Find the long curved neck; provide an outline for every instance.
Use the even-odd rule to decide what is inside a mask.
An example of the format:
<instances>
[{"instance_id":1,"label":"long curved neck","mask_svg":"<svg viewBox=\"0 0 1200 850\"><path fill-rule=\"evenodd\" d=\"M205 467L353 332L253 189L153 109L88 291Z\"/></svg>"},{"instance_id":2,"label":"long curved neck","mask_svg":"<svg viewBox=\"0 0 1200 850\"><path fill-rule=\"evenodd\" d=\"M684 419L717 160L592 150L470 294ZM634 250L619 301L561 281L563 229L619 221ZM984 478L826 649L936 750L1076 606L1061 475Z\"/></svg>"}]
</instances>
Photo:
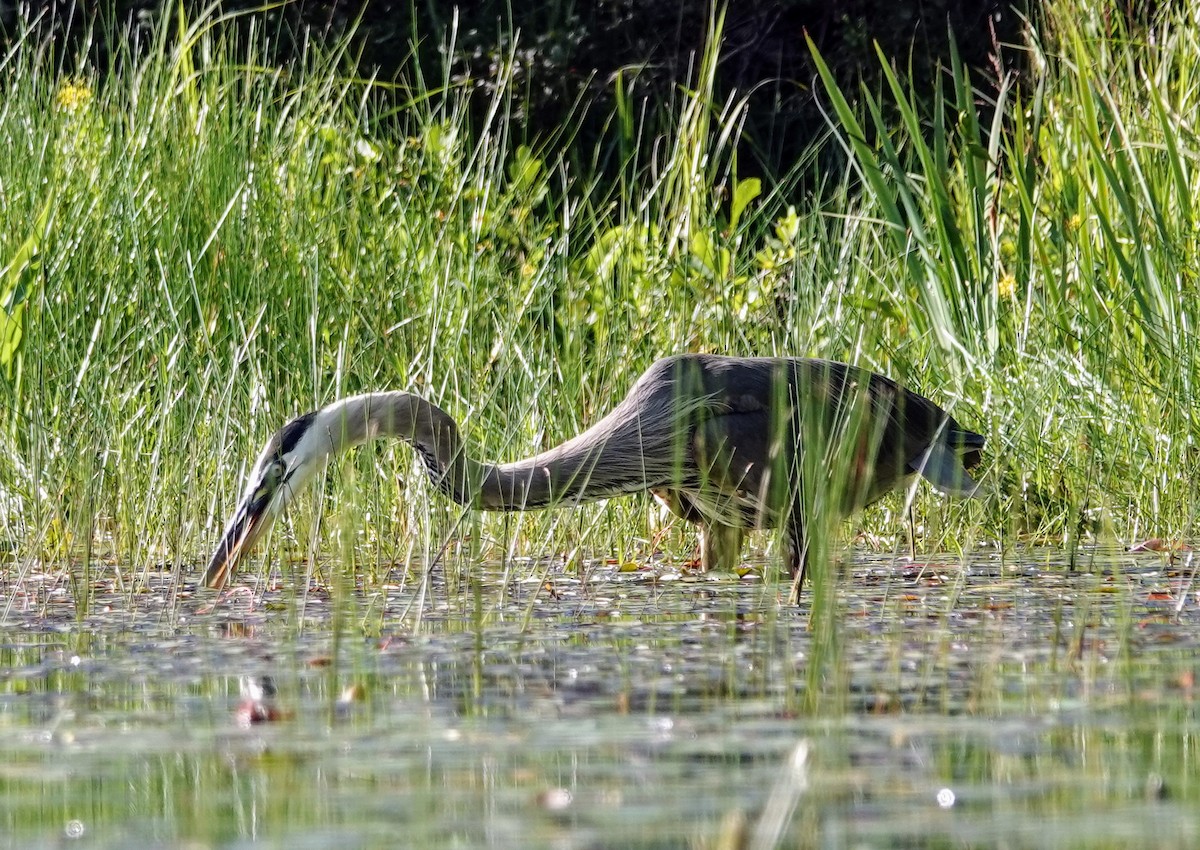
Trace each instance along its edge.
<instances>
[{"instance_id":1,"label":"long curved neck","mask_svg":"<svg viewBox=\"0 0 1200 850\"><path fill-rule=\"evenodd\" d=\"M678 458L664 457L660 449L654 462L647 462L644 438L654 425L666 428L670 423L641 422L629 398L588 430L557 447L524 460L501 464L481 462L467 455L456 423L448 413L417 395L401 392L380 392L351 397L337 401L318 412L312 429L327 445L328 455L334 456L363 443L386 437L404 439L416 448L437 487L459 503L487 510L519 510L605 498L665 484L681 466Z\"/></svg>"}]
</instances>

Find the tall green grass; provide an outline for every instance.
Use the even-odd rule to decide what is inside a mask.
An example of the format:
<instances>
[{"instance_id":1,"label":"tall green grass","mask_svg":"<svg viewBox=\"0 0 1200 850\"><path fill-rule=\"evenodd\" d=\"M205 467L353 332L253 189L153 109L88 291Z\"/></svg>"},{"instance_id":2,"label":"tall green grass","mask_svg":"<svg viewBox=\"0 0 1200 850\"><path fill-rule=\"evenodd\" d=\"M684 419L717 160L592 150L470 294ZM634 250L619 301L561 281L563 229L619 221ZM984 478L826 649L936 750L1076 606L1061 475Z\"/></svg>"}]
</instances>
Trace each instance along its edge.
<instances>
[{"instance_id":1,"label":"tall green grass","mask_svg":"<svg viewBox=\"0 0 1200 850\"><path fill-rule=\"evenodd\" d=\"M416 67L394 87L355 77L343 47L313 48L286 70L266 65L266 35L216 18L181 21L141 55L124 55L103 73L61 74L42 46L27 38L1 59L6 82L0 107L0 520L11 575L71 575L83 600L91 581L115 579L134 590L147 569L191 570L209 553L257 447L286 418L351 392L380 388L413 389L450 410L479 454L509 459L559 442L603 414L657 356L686 350L823 356L856 362L900 378L991 438L987 464L999 495L982 505L955 505L923 492L915 504L925 547L965 547L982 538L1012 541L1191 536L1195 511L1196 239L1191 199L1200 182L1195 151L1199 48L1193 11L1176 9L1145 34L1124 32L1095 1L1055 3L1030 29L1031 70L1023 80L986 83L953 62L935 105L921 104L894 70L883 92L838 92L820 63L833 134L814 143L814 157L774 182L741 179L736 154L743 103L714 99L719 19L691 86L658 107L666 135L645 137L634 105L619 99L612 129L626 156L615 180L566 147L571 126L552 145L528 146L512 136L519 95L500 82L481 109L468 82ZM334 567L371 579L379 562L428 563L450 539L449 558L639 556L659 543L684 558L692 537L642 498L545 515L467 515L432 492L407 448L375 446L336 468L318 500L302 500L265 554L342 552ZM842 144L850 167L837 175L813 173L820 144ZM901 533L902 498L871 511L868 523ZM399 109L381 108L382 88Z\"/></svg>"},{"instance_id":2,"label":"tall green grass","mask_svg":"<svg viewBox=\"0 0 1200 850\"><path fill-rule=\"evenodd\" d=\"M901 318L920 338L937 342L938 360L961 376L966 398L981 401L1015 529L1074 542L1081 531L1129 538L1149 533L1190 537L1195 509L1195 238L1191 200L1200 179L1192 146L1198 77L1194 10L1172 10L1148 31L1131 33L1101 3L1052 3L1029 40L1030 72L1022 81L1004 80L981 92L958 62L948 68L942 105L924 113L891 70L883 98L859 92L865 118L852 108L817 60L848 152L866 190L864 208L885 251L894 258L882 284L910 307Z\"/></svg>"}]
</instances>

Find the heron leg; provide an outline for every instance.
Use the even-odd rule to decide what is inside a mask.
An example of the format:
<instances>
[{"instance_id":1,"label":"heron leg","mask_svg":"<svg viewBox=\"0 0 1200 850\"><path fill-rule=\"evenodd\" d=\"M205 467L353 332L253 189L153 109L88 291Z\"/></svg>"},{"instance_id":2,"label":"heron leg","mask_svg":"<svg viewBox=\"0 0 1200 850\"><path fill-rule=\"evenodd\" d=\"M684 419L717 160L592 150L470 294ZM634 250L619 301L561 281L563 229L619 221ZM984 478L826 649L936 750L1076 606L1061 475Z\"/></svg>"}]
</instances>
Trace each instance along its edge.
<instances>
[{"instance_id":1,"label":"heron leg","mask_svg":"<svg viewBox=\"0 0 1200 850\"><path fill-rule=\"evenodd\" d=\"M808 556L808 546L801 521L794 516L789 521L785 544L785 556L791 580L791 588L789 594L789 604L798 604L800 595L804 585L806 576Z\"/></svg>"},{"instance_id":2,"label":"heron leg","mask_svg":"<svg viewBox=\"0 0 1200 850\"><path fill-rule=\"evenodd\" d=\"M689 496L680 490L664 488L655 488L650 491L656 499L675 515L699 526L701 562L701 569L706 572L715 568L734 569L740 561L744 532L742 528L708 521Z\"/></svg>"},{"instance_id":3,"label":"heron leg","mask_svg":"<svg viewBox=\"0 0 1200 850\"><path fill-rule=\"evenodd\" d=\"M740 561L744 532L742 528L716 523L700 523L701 569L706 572L715 568L734 569Z\"/></svg>"}]
</instances>

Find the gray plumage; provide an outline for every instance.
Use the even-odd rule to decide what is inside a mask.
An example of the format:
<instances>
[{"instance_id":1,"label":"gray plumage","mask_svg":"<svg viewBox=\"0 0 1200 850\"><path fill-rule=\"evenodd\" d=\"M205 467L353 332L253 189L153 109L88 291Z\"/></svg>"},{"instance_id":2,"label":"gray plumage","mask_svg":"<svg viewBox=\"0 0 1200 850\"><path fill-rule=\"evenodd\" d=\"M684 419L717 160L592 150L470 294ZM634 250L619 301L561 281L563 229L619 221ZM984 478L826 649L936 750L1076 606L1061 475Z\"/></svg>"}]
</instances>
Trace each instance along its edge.
<instances>
[{"instance_id":1,"label":"gray plumage","mask_svg":"<svg viewBox=\"0 0 1200 850\"><path fill-rule=\"evenodd\" d=\"M484 510L525 510L569 505L649 490L677 516L700 526L702 568L735 566L746 529L784 527L788 569L802 586L806 555L805 504L821 498L841 518L921 474L942 492L969 497L981 492L966 470L979 462L985 438L963 428L936 404L878 374L832 361L791 358L740 358L709 355L682 355L655 361L613 410L578 436L533 457L509 463L482 463L466 453L455 421L438 407L408 392L379 392L351 397L295 419L273 435L254 466L241 501L203 577L206 585L222 587L237 563L297 492L331 458L354 446L382 437L401 438L416 447L438 489L459 503Z\"/></svg>"}]
</instances>

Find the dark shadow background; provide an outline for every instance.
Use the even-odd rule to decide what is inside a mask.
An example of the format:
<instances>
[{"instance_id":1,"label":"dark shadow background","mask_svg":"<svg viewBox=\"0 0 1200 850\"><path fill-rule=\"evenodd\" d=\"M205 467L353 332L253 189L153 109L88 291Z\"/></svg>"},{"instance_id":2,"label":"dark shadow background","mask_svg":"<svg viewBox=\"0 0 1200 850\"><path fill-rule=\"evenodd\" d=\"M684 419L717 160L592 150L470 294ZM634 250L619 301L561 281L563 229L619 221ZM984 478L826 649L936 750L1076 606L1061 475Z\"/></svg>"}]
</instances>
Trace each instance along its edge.
<instances>
[{"instance_id":1,"label":"dark shadow background","mask_svg":"<svg viewBox=\"0 0 1200 850\"><path fill-rule=\"evenodd\" d=\"M415 45L428 85L440 81L448 57L452 79L487 92L503 58L515 53L517 94L511 127L522 140L535 144L552 136L569 118L577 130L576 141L604 153L618 71L632 102L661 103L689 80L699 51L703 49L710 15L710 0L600 0L588 3L411 0L298 0L255 14L257 27L272 35L276 62L286 64L306 38L331 44L349 35L360 74L391 81L408 62ZM728 92L749 93L750 106L742 145L742 173L784 174L827 126L813 92L815 72L803 37L808 32L851 97L860 81L877 90L881 84L876 43L919 96L931 96L935 77L949 62L952 40L981 93L981 106L1002 73L1022 73L1024 19L1052 0L741 0L728 5L718 77L718 104ZM65 1L25 4L0 0L0 38L6 43L32 27L33 37L53 47L63 73L78 72L80 56L102 76L124 45L146 45L167 12L172 28L177 4L143 0L95 4ZM1127 24L1151 20L1157 3L1113 2L1111 15ZM216 7L225 13L258 8L261 3L225 0ZM183 0L193 21L209 4ZM450 31L455 33L450 57L443 56ZM247 27L247 17L230 25Z\"/></svg>"}]
</instances>

